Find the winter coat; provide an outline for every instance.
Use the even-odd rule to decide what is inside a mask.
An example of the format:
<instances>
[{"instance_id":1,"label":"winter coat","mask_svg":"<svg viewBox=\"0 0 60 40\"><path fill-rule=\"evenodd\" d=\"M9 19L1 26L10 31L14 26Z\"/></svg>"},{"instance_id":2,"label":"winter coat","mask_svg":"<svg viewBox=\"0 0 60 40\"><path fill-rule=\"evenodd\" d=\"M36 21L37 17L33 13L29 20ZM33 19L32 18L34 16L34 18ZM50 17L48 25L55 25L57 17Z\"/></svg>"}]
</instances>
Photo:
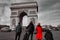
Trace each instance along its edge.
<instances>
[{"instance_id":1,"label":"winter coat","mask_svg":"<svg viewBox=\"0 0 60 40\"><path fill-rule=\"evenodd\" d=\"M29 33L33 33L34 31L34 25L35 24L31 23L26 27L26 30L27 28Z\"/></svg>"},{"instance_id":2,"label":"winter coat","mask_svg":"<svg viewBox=\"0 0 60 40\"><path fill-rule=\"evenodd\" d=\"M22 26L21 25L17 25L16 30L16 32L21 32L22 30Z\"/></svg>"},{"instance_id":3,"label":"winter coat","mask_svg":"<svg viewBox=\"0 0 60 40\"><path fill-rule=\"evenodd\" d=\"M40 26L36 26L36 39L41 39L42 40L42 28Z\"/></svg>"},{"instance_id":4,"label":"winter coat","mask_svg":"<svg viewBox=\"0 0 60 40\"><path fill-rule=\"evenodd\" d=\"M53 36L51 31L47 30L44 37L45 37L46 40L53 40Z\"/></svg>"}]
</instances>

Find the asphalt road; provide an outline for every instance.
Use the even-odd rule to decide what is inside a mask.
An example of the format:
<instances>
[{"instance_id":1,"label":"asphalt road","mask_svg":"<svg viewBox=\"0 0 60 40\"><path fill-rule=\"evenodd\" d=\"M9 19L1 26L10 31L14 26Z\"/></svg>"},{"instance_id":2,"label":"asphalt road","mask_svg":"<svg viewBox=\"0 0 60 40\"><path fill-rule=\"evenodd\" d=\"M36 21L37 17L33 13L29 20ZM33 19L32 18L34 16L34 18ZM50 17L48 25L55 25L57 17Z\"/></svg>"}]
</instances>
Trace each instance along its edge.
<instances>
[{"instance_id":1,"label":"asphalt road","mask_svg":"<svg viewBox=\"0 0 60 40\"><path fill-rule=\"evenodd\" d=\"M15 40L15 32L13 31L11 32L0 32L0 40ZM60 31L52 31L54 40L60 40ZM23 37L25 33L25 31L22 31L21 38L20 40L23 40ZM37 40L35 38L35 34L34 33L33 40ZM43 37L44 35L46 33L43 33Z\"/></svg>"}]
</instances>

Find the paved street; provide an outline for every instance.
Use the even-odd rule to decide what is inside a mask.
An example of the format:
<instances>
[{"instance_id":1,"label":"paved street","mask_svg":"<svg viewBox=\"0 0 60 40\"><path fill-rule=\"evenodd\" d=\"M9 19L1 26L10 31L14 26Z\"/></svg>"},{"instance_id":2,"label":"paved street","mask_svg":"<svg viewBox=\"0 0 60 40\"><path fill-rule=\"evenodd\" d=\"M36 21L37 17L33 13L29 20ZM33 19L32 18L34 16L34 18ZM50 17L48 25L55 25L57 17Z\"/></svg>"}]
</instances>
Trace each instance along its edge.
<instances>
[{"instance_id":1,"label":"paved street","mask_svg":"<svg viewBox=\"0 0 60 40\"><path fill-rule=\"evenodd\" d=\"M0 32L0 40L14 40L15 38L15 32L14 31L12 32ZM60 40L60 31L52 31L54 39L55 40ZM25 32L23 31L21 35L21 40L23 39L23 36ZM35 40L35 36L34 34L33 40ZM43 34L44 34L44 33L43 32Z\"/></svg>"}]
</instances>

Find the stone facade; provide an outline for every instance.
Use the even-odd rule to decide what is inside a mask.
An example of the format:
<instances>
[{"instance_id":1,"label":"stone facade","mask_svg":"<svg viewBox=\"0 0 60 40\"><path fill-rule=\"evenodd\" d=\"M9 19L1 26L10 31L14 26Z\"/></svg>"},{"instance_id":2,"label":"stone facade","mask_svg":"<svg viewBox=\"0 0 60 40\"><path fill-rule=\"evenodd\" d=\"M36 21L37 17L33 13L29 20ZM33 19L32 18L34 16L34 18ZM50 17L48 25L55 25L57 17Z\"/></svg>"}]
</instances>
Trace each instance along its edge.
<instances>
[{"instance_id":1,"label":"stone facade","mask_svg":"<svg viewBox=\"0 0 60 40\"><path fill-rule=\"evenodd\" d=\"M13 31L15 29L17 24L18 24L20 17L19 19L19 15L23 12L25 12L27 14L28 20L32 20L36 26L36 23L38 19L38 14L37 16L38 8L37 2L23 2L21 3L15 3L11 4L11 8L10 6L11 12L11 17L10 15L11 23L11 27L10 27ZM22 15L23 15L23 14L22 13ZM28 22L28 21L27 20L27 22Z\"/></svg>"}]
</instances>

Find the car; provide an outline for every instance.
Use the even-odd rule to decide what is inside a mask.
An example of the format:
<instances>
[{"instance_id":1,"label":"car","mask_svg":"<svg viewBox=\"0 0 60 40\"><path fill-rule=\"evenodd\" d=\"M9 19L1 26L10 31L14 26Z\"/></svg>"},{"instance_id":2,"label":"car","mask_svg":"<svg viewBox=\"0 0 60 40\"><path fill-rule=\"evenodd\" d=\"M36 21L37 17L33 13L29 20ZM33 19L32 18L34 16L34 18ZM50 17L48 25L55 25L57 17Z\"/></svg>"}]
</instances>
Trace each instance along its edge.
<instances>
[{"instance_id":1,"label":"car","mask_svg":"<svg viewBox=\"0 0 60 40\"><path fill-rule=\"evenodd\" d=\"M59 29L57 28L55 28L55 31L59 31Z\"/></svg>"},{"instance_id":2,"label":"car","mask_svg":"<svg viewBox=\"0 0 60 40\"><path fill-rule=\"evenodd\" d=\"M2 29L1 27L1 32L10 32L12 30L8 27L3 27Z\"/></svg>"},{"instance_id":3,"label":"car","mask_svg":"<svg viewBox=\"0 0 60 40\"><path fill-rule=\"evenodd\" d=\"M60 30L58 28L54 28L51 30L58 31Z\"/></svg>"},{"instance_id":4,"label":"car","mask_svg":"<svg viewBox=\"0 0 60 40\"><path fill-rule=\"evenodd\" d=\"M49 29L43 28L43 32L45 32Z\"/></svg>"},{"instance_id":5,"label":"car","mask_svg":"<svg viewBox=\"0 0 60 40\"><path fill-rule=\"evenodd\" d=\"M11 27L8 25L0 25L0 29L6 27Z\"/></svg>"},{"instance_id":6,"label":"car","mask_svg":"<svg viewBox=\"0 0 60 40\"><path fill-rule=\"evenodd\" d=\"M45 32L48 30L52 31L51 30L53 29L43 28L42 27L42 31Z\"/></svg>"}]
</instances>

